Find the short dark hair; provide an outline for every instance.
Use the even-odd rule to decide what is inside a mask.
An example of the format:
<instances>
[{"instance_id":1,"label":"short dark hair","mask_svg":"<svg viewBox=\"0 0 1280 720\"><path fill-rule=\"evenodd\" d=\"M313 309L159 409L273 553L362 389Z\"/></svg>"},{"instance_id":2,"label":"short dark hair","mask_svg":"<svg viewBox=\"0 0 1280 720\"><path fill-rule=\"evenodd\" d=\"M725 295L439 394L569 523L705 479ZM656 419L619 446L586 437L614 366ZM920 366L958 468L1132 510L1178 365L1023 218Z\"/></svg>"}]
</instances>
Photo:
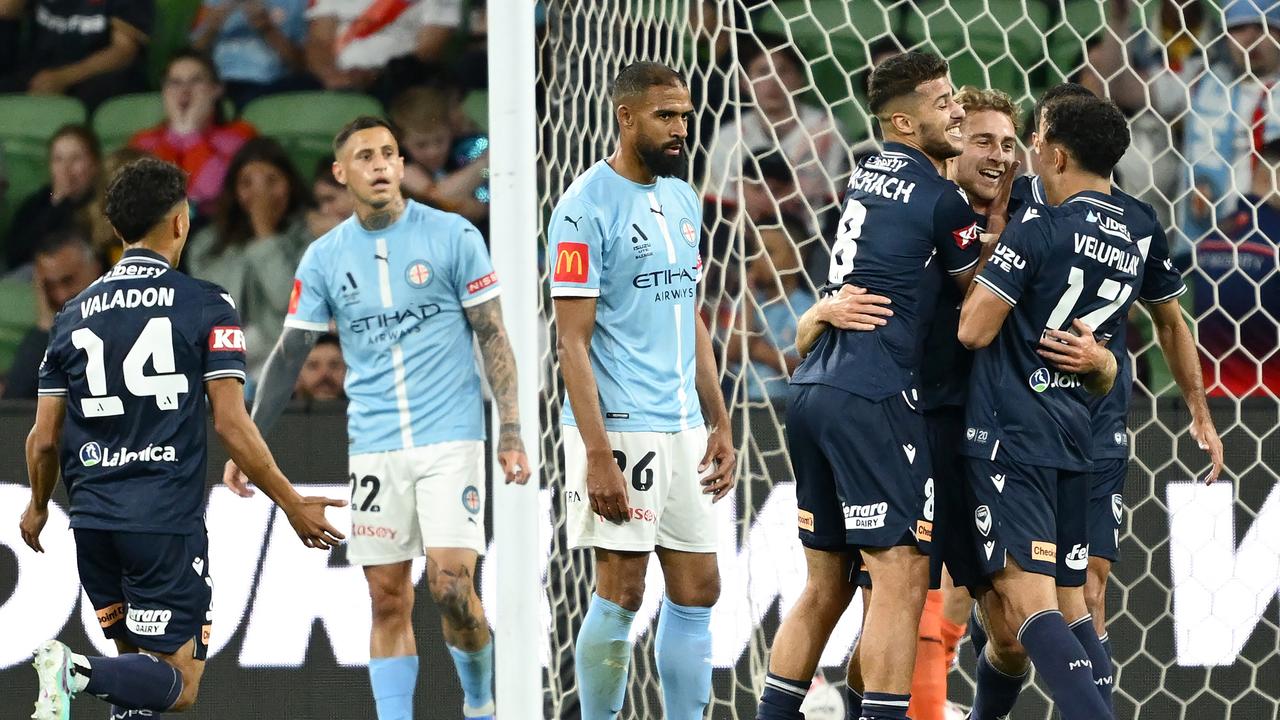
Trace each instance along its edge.
<instances>
[{"instance_id":1,"label":"short dark hair","mask_svg":"<svg viewBox=\"0 0 1280 720\"><path fill-rule=\"evenodd\" d=\"M367 115L362 115L345 124L335 136L333 143L334 156L338 155L345 144L354 133L367 129L379 127L385 128L390 132L399 148L400 142L400 135L397 127L389 120L379 117Z\"/></svg>"},{"instance_id":2,"label":"short dark hair","mask_svg":"<svg viewBox=\"0 0 1280 720\"><path fill-rule=\"evenodd\" d=\"M328 345L332 345L336 347L341 348L339 337L333 333L325 332L318 337L314 346Z\"/></svg>"},{"instance_id":3,"label":"short dark hair","mask_svg":"<svg viewBox=\"0 0 1280 720\"><path fill-rule=\"evenodd\" d=\"M100 142L96 135L87 125L76 123L70 123L60 126L49 139L47 148L51 156L54 143L65 137L72 137L81 142L95 161L101 162L102 156Z\"/></svg>"},{"instance_id":4,"label":"short dark hair","mask_svg":"<svg viewBox=\"0 0 1280 720\"><path fill-rule=\"evenodd\" d=\"M85 228L79 225L72 225L54 230L43 236L36 246L33 253L35 257L54 255L69 247L73 247L82 251L87 258L94 258L94 252L89 234Z\"/></svg>"},{"instance_id":5,"label":"short dark hair","mask_svg":"<svg viewBox=\"0 0 1280 720\"><path fill-rule=\"evenodd\" d=\"M915 92L916 87L923 83L945 76L949 68L948 62L937 54L908 51L888 58L872 70L868 83L868 103L871 114L879 117L887 104L896 99Z\"/></svg>"},{"instance_id":6,"label":"short dark hair","mask_svg":"<svg viewBox=\"0 0 1280 720\"><path fill-rule=\"evenodd\" d=\"M278 141L270 137L258 136L247 141L232 157L223 177L221 192L217 198L213 220L217 231L210 254L220 255L231 247L243 246L254 238L254 228L247 209L241 205L237 190L239 176L247 165L256 162L265 163L275 168L284 178L288 187L285 210L280 219L276 232L283 231L310 202L309 191L288 154Z\"/></svg>"},{"instance_id":7,"label":"short dark hair","mask_svg":"<svg viewBox=\"0 0 1280 720\"><path fill-rule=\"evenodd\" d=\"M334 187L341 188L345 187L333 176L332 166L335 161L334 155L330 154L318 159L313 174L313 181L317 182L321 182Z\"/></svg>"},{"instance_id":8,"label":"short dark hair","mask_svg":"<svg viewBox=\"0 0 1280 720\"><path fill-rule=\"evenodd\" d=\"M1045 141L1062 144L1083 170L1101 177L1108 177L1129 146L1130 134L1128 124L1123 114L1113 102L1102 97L1064 97L1045 106Z\"/></svg>"},{"instance_id":9,"label":"short dark hair","mask_svg":"<svg viewBox=\"0 0 1280 720\"><path fill-rule=\"evenodd\" d=\"M644 93L653 87L666 87L670 86L687 87L687 82L679 73L670 67L659 62L641 61L626 65L617 75L611 85L611 98L614 105L621 105L628 99Z\"/></svg>"},{"instance_id":10,"label":"short dark hair","mask_svg":"<svg viewBox=\"0 0 1280 720\"><path fill-rule=\"evenodd\" d=\"M185 172L171 163L148 157L136 160L122 166L110 181L105 194L104 212L109 222L126 244L136 243L167 216L173 208L187 198L187 178Z\"/></svg>"},{"instance_id":11,"label":"short dark hair","mask_svg":"<svg viewBox=\"0 0 1280 720\"><path fill-rule=\"evenodd\" d=\"M1033 107L1032 123L1033 129L1037 129L1045 107L1052 103L1065 98L1076 97L1096 97L1095 93L1079 83L1069 82L1064 82L1046 89Z\"/></svg>"}]
</instances>

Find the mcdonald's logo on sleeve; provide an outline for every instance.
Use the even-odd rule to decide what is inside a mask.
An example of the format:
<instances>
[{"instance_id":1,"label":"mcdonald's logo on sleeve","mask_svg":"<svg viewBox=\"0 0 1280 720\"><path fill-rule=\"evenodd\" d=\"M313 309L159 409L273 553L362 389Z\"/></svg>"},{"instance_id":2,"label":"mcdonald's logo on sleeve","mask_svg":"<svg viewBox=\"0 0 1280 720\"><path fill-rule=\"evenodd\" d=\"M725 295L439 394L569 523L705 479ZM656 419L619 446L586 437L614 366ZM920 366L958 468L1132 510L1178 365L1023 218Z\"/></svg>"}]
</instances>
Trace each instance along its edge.
<instances>
[{"instance_id":1,"label":"mcdonald's logo on sleeve","mask_svg":"<svg viewBox=\"0 0 1280 720\"><path fill-rule=\"evenodd\" d=\"M583 283L587 281L589 268L589 250L587 244L574 242L559 242L552 280L556 282Z\"/></svg>"}]
</instances>

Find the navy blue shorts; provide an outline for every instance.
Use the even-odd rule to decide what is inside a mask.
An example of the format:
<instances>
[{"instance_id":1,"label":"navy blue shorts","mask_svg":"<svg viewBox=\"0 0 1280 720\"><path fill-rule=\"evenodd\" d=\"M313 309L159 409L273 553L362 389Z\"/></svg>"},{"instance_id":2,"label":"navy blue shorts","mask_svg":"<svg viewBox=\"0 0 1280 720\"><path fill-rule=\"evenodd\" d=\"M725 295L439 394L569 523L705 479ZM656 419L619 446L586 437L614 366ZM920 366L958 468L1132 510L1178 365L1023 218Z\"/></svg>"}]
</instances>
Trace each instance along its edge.
<instances>
[{"instance_id":1,"label":"navy blue shorts","mask_svg":"<svg viewBox=\"0 0 1280 720\"><path fill-rule=\"evenodd\" d=\"M210 609L212 588L209 572L207 535L204 530L184 535L74 529L78 568L81 582L107 638L123 640L139 648L157 653L172 654L194 637L196 659L205 659L211 625Z\"/></svg>"},{"instance_id":2,"label":"navy blue shorts","mask_svg":"<svg viewBox=\"0 0 1280 720\"><path fill-rule=\"evenodd\" d=\"M1093 480L1090 500L1089 519L1089 555L1100 557L1115 563L1119 561L1119 534L1122 528L1125 508L1123 490L1128 470L1128 459L1108 458L1095 461L1093 465Z\"/></svg>"},{"instance_id":3,"label":"navy blue shorts","mask_svg":"<svg viewBox=\"0 0 1280 720\"><path fill-rule=\"evenodd\" d=\"M794 385L787 411L786 439L796 480L799 536L804 546L825 551L915 545L928 555L932 538L933 508L929 453L922 416L902 394L877 402L825 385Z\"/></svg>"},{"instance_id":4,"label":"navy blue shorts","mask_svg":"<svg viewBox=\"0 0 1280 720\"><path fill-rule=\"evenodd\" d=\"M1088 512L1092 474L1038 466L1016 464L1006 459L969 458L967 492L976 562L984 577L990 577L1005 567L1007 553L1025 570L1054 577L1059 587L1080 587L1085 583L1089 552L1088 537Z\"/></svg>"},{"instance_id":5,"label":"navy blue shorts","mask_svg":"<svg viewBox=\"0 0 1280 720\"><path fill-rule=\"evenodd\" d=\"M934 483L935 513L933 543L934 554L931 560L931 586L939 587L942 567L946 567L956 585L979 584L983 576L974 560L966 495L967 476L965 470L968 459L958 454L966 427L963 407L943 407L926 412L924 416L928 437Z\"/></svg>"}]
</instances>

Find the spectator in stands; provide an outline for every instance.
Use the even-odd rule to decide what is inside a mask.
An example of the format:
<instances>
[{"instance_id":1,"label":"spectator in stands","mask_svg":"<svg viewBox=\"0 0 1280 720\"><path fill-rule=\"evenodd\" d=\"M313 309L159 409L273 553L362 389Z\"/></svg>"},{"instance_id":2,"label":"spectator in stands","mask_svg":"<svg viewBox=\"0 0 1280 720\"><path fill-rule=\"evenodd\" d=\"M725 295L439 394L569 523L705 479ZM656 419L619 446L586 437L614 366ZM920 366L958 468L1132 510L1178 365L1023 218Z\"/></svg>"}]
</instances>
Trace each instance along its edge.
<instances>
[{"instance_id":1,"label":"spectator in stands","mask_svg":"<svg viewBox=\"0 0 1280 720\"><path fill-rule=\"evenodd\" d=\"M201 52L211 54L228 96L239 109L256 97L276 92L318 88L318 84L305 73L303 45L307 30L306 13L307 0L204 0L191 39L192 46Z\"/></svg>"},{"instance_id":2,"label":"spectator in stands","mask_svg":"<svg viewBox=\"0 0 1280 720\"><path fill-rule=\"evenodd\" d=\"M191 49L178 51L170 60L165 71L162 94L166 120L160 125L137 133L128 143L130 147L145 151L161 159L176 164L188 173L190 198L199 214L207 218L213 211L213 204L219 193L230 160L245 142L256 135L254 128L242 120L225 120L221 104L223 89L216 70L208 56Z\"/></svg>"},{"instance_id":3,"label":"spectator in stands","mask_svg":"<svg viewBox=\"0 0 1280 720\"><path fill-rule=\"evenodd\" d=\"M318 161L314 174L314 180L312 186L312 195L315 207L307 212L307 223L312 236L318 238L351 216L354 211L354 201L344 185L338 182L333 174L332 167L335 158L331 155Z\"/></svg>"},{"instance_id":4,"label":"spectator in stands","mask_svg":"<svg viewBox=\"0 0 1280 720\"><path fill-rule=\"evenodd\" d=\"M390 107L390 116L402 134L402 147L406 160L402 189L410 197L438 208L460 214L479 225L484 224L488 216L488 137L472 135L459 138L456 134L456 116L449 91L416 86L399 94Z\"/></svg>"},{"instance_id":5,"label":"spectator in stands","mask_svg":"<svg viewBox=\"0 0 1280 720\"><path fill-rule=\"evenodd\" d=\"M41 188L24 201L15 212L5 247L5 259L9 269L16 269L31 263L35 248L49 233L76 224L88 224L86 205L91 201L101 168L101 153L98 140L90 129L82 125L66 125L57 130L48 143L49 184Z\"/></svg>"},{"instance_id":6,"label":"spectator in stands","mask_svg":"<svg viewBox=\"0 0 1280 720\"><path fill-rule=\"evenodd\" d=\"M269 138L255 138L246 143L234 156L226 173L213 222L193 236L184 255L191 275L219 284L234 298L245 330L249 375L253 380L278 338L287 309L292 288L291 279L305 249L313 239L304 220L308 201L306 186L280 144Z\"/></svg>"},{"instance_id":7,"label":"spectator in stands","mask_svg":"<svg viewBox=\"0 0 1280 720\"><path fill-rule=\"evenodd\" d=\"M106 218L105 209L105 201L106 189L109 181L121 167L134 160L149 156L145 152L127 147L117 149L107 155L102 164L102 171L96 184L92 199L86 207L87 222L91 243L96 253L104 262L107 267L113 266L123 255L123 244Z\"/></svg>"},{"instance_id":8,"label":"spectator in stands","mask_svg":"<svg viewBox=\"0 0 1280 720\"><path fill-rule=\"evenodd\" d=\"M399 88L425 80L445 56L454 33L463 21L462 0L313 0L307 12L309 23L305 47L307 67L325 88L333 90L356 90L370 92L387 101Z\"/></svg>"},{"instance_id":9,"label":"spectator in stands","mask_svg":"<svg viewBox=\"0 0 1280 720\"><path fill-rule=\"evenodd\" d=\"M0 19L19 19L25 14L29 18L30 36L24 49L19 51L16 66L0 75L0 92L27 92L43 94L67 94L82 100L91 111L103 100L121 93L141 91L146 88L145 51L154 17L154 0L5 0L0 3Z\"/></svg>"},{"instance_id":10,"label":"spectator in stands","mask_svg":"<svg viewBox=\"0 0 1280 720\"><path fill-rule=\"evenodd\" d=\"M762 38L761 43L777 43L773 50L760 49L746 58L743 98L755 100L742 106L740 122L729 122L718 130L709 151L705 193L728 202L738 202L737 183L744 149L771 146L779 146L795 174L803 197L814 217L825 207L835 203L849 167L843 131L825 110L806 103L800 95L806 85L803 60L787 42Z\"/></svg>"},{"instance_id":11,"label":"spectator in stands","mask_svg":"<svg viewBox=\"0 0 1280 720\"><path fill-rule=\"evenodd\" d=\"M295 397L310 401L324 401L345 399L344 384L346 369L338 337L330 332L320 336L308 355L298 376L294 392Z\"/></svg>"},{"instance_id":12,"label":"spectator in stands","mask_svg":"<svg viewBox=\"0 0 1280 720\"><path fill-rule=\"evenodd\" d=\"M27 331L17 347L3 394L4 399L24 398L33 399L37 394L38 370L47 346L53 317L66 303L91 284L103 271L102 265L90 246L86 232L77 226L58 229L43 239L35 252L33 277L40 306L36 325Z\"/></svg>"},{"instance_id":13,"label":"spectator in stands","mask_svg":"<svg viewBox=\"0 0 1280 720\"><path fill-rule=\"evenodd\" d=\"M1227 33L1204 53L1188 52L1177 69L1166 63L1164 48L1150 53L1150 44L1135 43L1124 52L1117 49L1111 33L1104 33L1104 43L1089 54L1098 78L1107 78L1105 90L1123 106L1133 108L1151 107L1165 122L1181 122L1182 141L1177 160L1184 169L1178 188L1160 187L1169 196L1187 193L1187 199L1178 210L1176 223L1185 241L1196 242L1234 209L1237 199L1249 190L1253 159L1262 144L1280 136L1280 4L1271 0L1226 0L1221 15ZM1166 157L1167 135L1159 128L1151 145L1155 154L1147 163ZM1126 57L1143 82L1133 82L1133 75L1122 71ZM1185 49L1189 44L1180 33L1173 36L1169 43ZM1187 26L1194 26L1196 10L1181 12ZM1129 4L1110 4L1113 17ZM1157 187L1161 170L1155 172Z\"/></svg>"},{"instance_id":14,"label":"spectator in stands","mask_svg":"<svg viewBox=\"0 0 1280 720\"><path fill-rule=\"evenodd\" d=\"M1210 395L1248 396L1269 393L1280 397L1280 262L1277 255L1280 244L1280 139L1264 145L1254 166L1249 193L1240 200L1234 213L1222 221L1223 233L1205 239L1196 245L1196 263L1200 271L1192 274L1199 345L1203 348L1202 363L1206 387Z\"/></svg>"},{"instance_id":15,"label":"spectator in stands","mask_svg":"<svg viewBox=\"0 0 1280 720\"><path fill-rule=\"evenodd\" d=\"M726 347L730 373L740 372L745 364L747 396L750 401L783 401L788 391L788 379L801 360L795 345L798 318L815 303L815 293L805 274L797 243L809 236L803 224L795 217L785 217L780 224L775 218L760 225L748 223L748 252L752 254L747 270L748 292L744 298L749 310L738 317L747 326L736 331L746 333L746 356L744 360L742 337L731 335Z\"/></svg>"}]
</instances>

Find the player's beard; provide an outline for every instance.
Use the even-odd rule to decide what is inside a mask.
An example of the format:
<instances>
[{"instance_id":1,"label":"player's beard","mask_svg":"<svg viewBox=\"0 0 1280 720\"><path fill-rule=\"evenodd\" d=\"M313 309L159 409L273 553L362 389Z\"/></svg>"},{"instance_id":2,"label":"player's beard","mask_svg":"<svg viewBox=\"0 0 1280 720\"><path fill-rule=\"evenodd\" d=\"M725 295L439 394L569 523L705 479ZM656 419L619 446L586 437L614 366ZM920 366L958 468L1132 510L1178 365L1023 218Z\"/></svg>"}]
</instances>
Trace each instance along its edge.
<instances>
[{"instance_id":1,"label":"player's beard","mask_svg":"<svg viewBox=\"0 0 1280 720\"><path fill-rule=\"evenodd\" d=\"M686 177L688 164L688 154L683 145L679 145L681 152L676 155L670 155L665 151L674 144L668 142L655 145L638 144L637 150L644 164L653 175L657 176Z\"/></svg>"},{"instance_id":2,"label":"player's beard","mask_svg":"<svg viewBox=\"0 0 1280 720\"><path fill-rule=\"evenodd\" d=\"M926 155L935 160L942 161L960 155L963 151L963 147L956 147L947 136L945 126L939 128L934 133L930 127L930 132L923 133L921 149Z\"/></svg>"}]
</instances>

